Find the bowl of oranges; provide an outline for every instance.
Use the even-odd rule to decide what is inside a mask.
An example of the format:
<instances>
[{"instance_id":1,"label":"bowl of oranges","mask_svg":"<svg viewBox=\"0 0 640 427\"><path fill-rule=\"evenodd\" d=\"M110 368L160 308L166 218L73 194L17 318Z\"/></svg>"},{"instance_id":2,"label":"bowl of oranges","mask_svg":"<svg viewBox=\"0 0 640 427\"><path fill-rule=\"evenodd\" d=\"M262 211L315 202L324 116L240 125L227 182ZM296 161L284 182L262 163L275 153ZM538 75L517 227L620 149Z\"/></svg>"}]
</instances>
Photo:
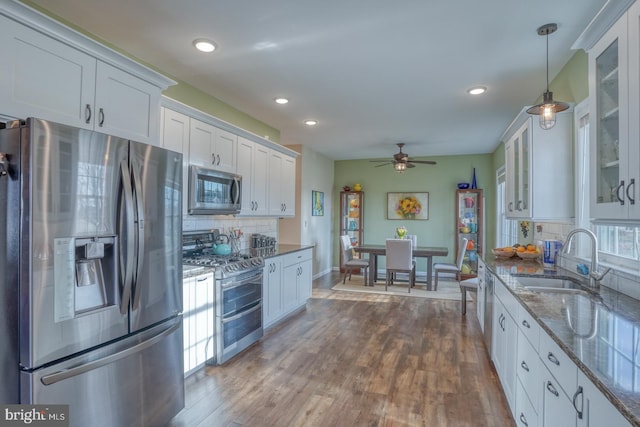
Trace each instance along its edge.
<instances>
[{"instance_id":1,"label":"bowl of oranges","mask_svg":"<svg viewBox=\"0 0 640 427\"><path fill-rule=\"evenodd\" d=\"M492 252L496 257L501 258L509 258L513 257L516 253L516 248L512 247L502 247L498 248L492 249Z\"/></svg>"},{"instance_id":2,"label":"bowl of oranges","mask_svg":"<svg viewBox=\"0 0 640 427\"><path fill-rule=\"evenodd\" d=\"M539 258L541 254L541 250L537 246L532 244L526 245L520 245L514 249L516 249L516 253L521 259L530 260L534 260Z\"/></svg>"}]
</instances>

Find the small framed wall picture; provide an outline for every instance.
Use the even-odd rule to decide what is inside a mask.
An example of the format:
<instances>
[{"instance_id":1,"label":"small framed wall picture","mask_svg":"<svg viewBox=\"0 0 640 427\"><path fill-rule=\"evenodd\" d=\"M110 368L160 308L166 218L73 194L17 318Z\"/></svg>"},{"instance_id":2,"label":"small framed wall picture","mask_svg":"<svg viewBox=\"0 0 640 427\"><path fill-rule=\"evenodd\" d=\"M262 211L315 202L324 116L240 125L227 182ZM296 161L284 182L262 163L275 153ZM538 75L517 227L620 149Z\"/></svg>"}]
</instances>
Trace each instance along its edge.
<instances>
[{"instance_id":1,"label":"small framed wall picture","mask_svg":"<svg viewBox=\"0 0 640 427\"><path fill-rule=\"evenodd\" d=\"M324 216L324 192L312 190L312 216Z\"/></svg>"},{"instance_id":2,"label":"small framed wall picture","mask_svg":"<svg viewBox=\"0 0 640 427\"><path fill-rule=\"evenodd\" d=\"M387 192L387 219L392 220L428 220L428 216L429 192L406 192L402 193L396 192Z\"/></svg>"}]
</instances>

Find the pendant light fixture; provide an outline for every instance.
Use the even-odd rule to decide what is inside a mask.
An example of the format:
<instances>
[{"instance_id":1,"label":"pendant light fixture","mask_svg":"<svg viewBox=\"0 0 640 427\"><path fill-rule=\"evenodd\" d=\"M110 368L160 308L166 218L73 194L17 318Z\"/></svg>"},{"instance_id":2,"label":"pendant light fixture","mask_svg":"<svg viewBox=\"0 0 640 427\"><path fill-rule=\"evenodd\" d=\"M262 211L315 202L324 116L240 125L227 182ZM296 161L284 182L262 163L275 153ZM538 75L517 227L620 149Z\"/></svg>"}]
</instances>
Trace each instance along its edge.
<instances>
[{"instance_id":1,"label":"pendant light fixture","mask_svg":"<svg viewBox=\"0 0 640 427\"><path fill-rule=\"evenodd\" d=\"M557 24L553 23L550 23L537 28L537 34L546 37L546 90L543 95L543 99L542 103L527 109L527 113L539 116L539 124L542 129L550 129L556 124L556 113L564 111L569 108L569 104L562 102L553 100L553 93L549 91L549 62L548 35L554 33L557 29Z\"/></svg>"}]
</instances>

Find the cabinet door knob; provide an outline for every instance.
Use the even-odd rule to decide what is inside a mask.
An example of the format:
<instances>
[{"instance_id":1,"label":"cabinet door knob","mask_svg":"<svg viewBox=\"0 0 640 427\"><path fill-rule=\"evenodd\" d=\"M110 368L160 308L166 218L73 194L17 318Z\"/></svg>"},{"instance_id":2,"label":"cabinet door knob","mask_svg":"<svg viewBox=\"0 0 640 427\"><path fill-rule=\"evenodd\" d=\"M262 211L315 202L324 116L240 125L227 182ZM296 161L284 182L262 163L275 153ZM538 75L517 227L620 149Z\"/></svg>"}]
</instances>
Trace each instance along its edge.
<instances>
[{"instance_id":1,"label":"cabinet door knob","mask_svg":"<svg viewBox=\"0 0 640 427\"><path fill-rule=\"evenodd\" d=\"M576 391L573 396L572 402L577 414L579 420L583 418L584 399L583 401L583 390L582 386L578 386L577 390ZM578 410L576 402L579 395L580 396L582 397L581 408L582 409Z\"/></svg>"},{"instance_id":2,"label":"cabinet door knob","mask_svg":"<svg viewBox=\"0 0 640 427\"><path fill-rule=\"evenodd\" d=\"M620 190L625 188L625 181L623 180L621 180L615 191L616 197L621 205L624 205L624 200L623 196L621 199L620 194Z\"/></svg>"},{"instance_id":3,"label":"cabinet door knob","mask_svg":"<svg viewBox=\"0 0 640 427\"><path fill-rule=\"evenodd\" d=\"M528 423L524 414L522 412L519 417L520 420L522 424L526 427L528 426Z\"/></svg>"},{"instance_id":4,"label":"cabinet door knob","mask_svg":"<svg viewBox=\"0 0 640 427\"><path fill-rule=\"evenodd\" d=\"M90 104L86 104L85 111L85 121L88 125L90 123L92 116L92 110Z\"/></svg>"},{"instance_id":5,"label":"cabinet door knob","mask_svg":"<svg viewBox=\"0 0 640 427\"><path fill-rule=\"evenodd\" d=\"M530 325L527 320L523 320L522 323L522 325L526 327L526 328L530 328Z\"/></svg>"},{"instance_id":6,"label":"cabinet door knob","mask_svg":"<svg viewBox=\"0 0 640 427\"><path fill-rule=\"evenodd\" d=\"M527 372L531 371L530 370L526 362L524 361L521 362L521 367Z\"/></svg>"},{"instance_id":7,"label":"cabinet door knob","mask_svg":"<svg viewBox=\"0 0 640 427\"><path fill-rule=\"evenodd\" d=\"M553 353L549 352L547 358L548 356L548 360L555 364L555 365L560 366L560 363L556 356Z\"/></svg>"},{"instance_id":8,"label":"cabinet door knob","mask_svg":"<svg viewBox=\"0 0 640 427\"><path fill-rule=\"evenodd\" d=\"M549 392L550 392L557 397L559 397L559 393L558 392L551 382L552 381L547 381L546 387Z\"/></svg>"}]
</instances>

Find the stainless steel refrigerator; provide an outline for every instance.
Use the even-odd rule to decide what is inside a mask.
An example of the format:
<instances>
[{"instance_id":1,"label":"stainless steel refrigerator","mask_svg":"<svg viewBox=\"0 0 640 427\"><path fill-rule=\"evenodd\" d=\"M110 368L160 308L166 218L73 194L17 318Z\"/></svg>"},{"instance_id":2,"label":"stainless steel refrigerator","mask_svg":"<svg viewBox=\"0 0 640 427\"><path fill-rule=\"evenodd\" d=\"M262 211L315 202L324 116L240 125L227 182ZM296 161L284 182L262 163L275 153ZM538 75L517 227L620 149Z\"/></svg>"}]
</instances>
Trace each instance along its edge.
<instances>
[{"instance_id":1,"label":"stainless steel refrigerator","mask_svg":"<svg viewBox=\"0 0 640 427\"><path fill-rule=\"evenodd\" d=\"M7 344L0 352L0 366L3 370L2 403L69 404L70 426L161 426L184 407L182 331L181 203L182 155L149 145L32 118L0 130L0 223L1 319L0 340Z\"/></svg>"}]
</instances>

